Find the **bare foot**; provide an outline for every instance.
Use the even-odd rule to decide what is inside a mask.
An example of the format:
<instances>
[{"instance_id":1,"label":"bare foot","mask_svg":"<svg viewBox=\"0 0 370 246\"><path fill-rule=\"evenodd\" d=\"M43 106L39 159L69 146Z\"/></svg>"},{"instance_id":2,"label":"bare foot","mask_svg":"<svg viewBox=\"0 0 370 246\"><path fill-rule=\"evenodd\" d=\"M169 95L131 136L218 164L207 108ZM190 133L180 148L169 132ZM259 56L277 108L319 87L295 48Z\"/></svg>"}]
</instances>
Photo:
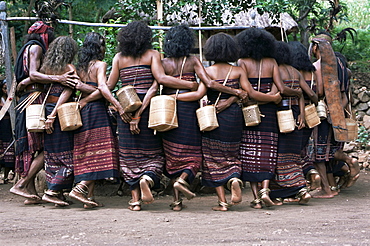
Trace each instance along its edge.
<instances>
[{"instance_id":1,"label":"bare foot","mask_svg":"<svg viewBox=\"0 0 370 246\"><path fill-rule=\"evenodd\" d=\"M51 195L44 194L42 198L42 200L48 202L56 204L60 206L69 206L69 203L65 202L54 196L49 196Z\"/></svg>"},{"instance_id":2,"label":"bare foot","mask_svg":"<svg viewBox=\"0 0 370 246\"><path fill-rule=\"evenodd\" d=\"M311 174L310 186L310 190L315 190L321 186L321 178L319 174Z\"/></svg>"},{"instance_id":3,"label":"bare foot","mask_svg":"<svg viewBox=\"0 0 370 246\"><path fill-rule=\"evenodd\" d=\"M22 187L17 184L10 189L10 191L11 193L24 197L28 199L35 200L41 200L41 198L36 194L32 194L24 187Z\"/></svg>"},{"instance_id":4,"label":"bare foot","mask_svg":"<svg viewBox=\"0 0 370 246\"><path fill-rule=\"evenodd\" d=\"M297 198L285 198L284 200L283 198L283 203L286 204L292 203L299 202L299 199Z\"/></svg>"},{"instance_id":5,"label":"bare foot","mask_svg":"<svg viewBox=\"0 0 370 246\"><path fill-rule=\"evenodd\" d=\"M90 204L84 204L84 206L82 206L86 209L89 209L97 207L104 207L104 204L100 202L99 202L92 198L88 198L88 200L95 202L97 205L98 203L98 206L94 206Z\"/></svg>"},{"instance_id":6,"label":"bare foot","mask_svg":"<svg viewBox=\"0 0 370 246\"><path fill-rule=\"evenodd\" d=\"M223 206L219 205L217 206L212 208L213 211L228 211L228 207L227 206Z\"/></svg>"},{"instance_id":7,"label":"bare foot","mask_svg":"<svg viewBox=\"0 0 370 246\"><path fill-rule=\"evenodd\" d=\"M352 158L350 165L349 163L350 171L350 176L347 184L346 187L351 187L356 182L360 175L359 172L360 172L360 168L358 162L356 158Z\"/></svg>"},{"instance_id":8,"label":"bare foot","mask_svg":"<svg viewBox=\"0 0 370 246\"><path fill-rule=\"evenodd\" d=\"M196 195L196 194L192 192L182 184L180 182L176 181L173 186L175 189L179 191L189 200L193 199Z\"/></svg>"},{"instance_id":9,"label":"bare foot","mask_svg":"<svg viewBox=\"0 0 370 246\"><path fill-rule=\"evenodd\" d=\"M250 204L250 208L251 207L255 209L262 209L262 204L260 200L258 199L253 200Z\"/></svg>"},{"instance_id":10,"label":"bare foot","mask_svg":"<svg viewBox=\"0 0 370 246\"><path fill-rule=\"evenodd\" d=\"M260 199L264 202L264 204L268 207L274 206L275 204L270 198L268 194L263 194Z\"/></svg>"},{"instance_id":11,"label":"bare foot","mask_svg":"<svg viewBox=\"0 0 370 246\"><path fill-rule=\"evenodd\" d=\"M88 198L82 193L77 190L75 186L75 189L74 187L70 193L69 192L69 197L70 197L79 201L85 204L86 204L97 207L98 205L98 204L92 201L88 200ZM81 185L79 184L75 185L77 186ZM79 188L83 189L82 187Z\"/></svg>"},{"instance_id":12,"label":"bare foot","mask_svg":"<svg viewBox=\"0 0 370 246\"><path fill-rule=\"evenodd\" d=\"M241 188L239 182L237 180L233 180L233 181L231 185L231 203L232 205L236 205L240 203L241 203L242 199Z\"/></svg>"},{"instance_id":13,"label":"bare foot","mask_svg":"<svg viewBox=\"0 0 370 246\"><path fill-rule=\"evenodd\" d=\"M134 202L131 200L129 201L129 205L128 209L132 211L140 211L141 209L141 202L139 201Z\"/></svg>"},{"instance_id":14,"label":"bare foot","mask_svg":"<svg viewBox=\"0 0 370 246\"><path fill-rule=\"evenodd\" d=\"M299 199L298 203L302 205L303 204L307 204L310 199L311 199L311 195L307 192L305 194L304 193L300 199Z\"/></svg>"},{"instance_id":15,"label":"bare foot","mask_svg":"<svg viewBox=\"0 0 370 246\"><path fill-rule=\"evenodd\" d=\"M31 199L27 199L24 201L24 205L33 205L44 204L47 202L40 200Z\"/></svg>"},{"instance_id":16,"label":"bare foot","mask_svg":"<svg viewBox=\"0 0 370 246\"><path fill-rule=\"evenodd\" d=\"M324 191L325 190L321 190L316 192L315 192L311 194L312 198L320 198L324 199L333 198L334 196L331 192L330 194Z\"/></svg>"},{"instance_id":17,"label":"bare foot","mask_svg":"<svg viewBox=\"0 0 370 246\"><path fill-rule=\"evenodd\" d=\"M154 202L154 199L148 183L145 179L141 179L140 182L141 199L145 204L149 204Z\"/></svg>"}]
</instances>

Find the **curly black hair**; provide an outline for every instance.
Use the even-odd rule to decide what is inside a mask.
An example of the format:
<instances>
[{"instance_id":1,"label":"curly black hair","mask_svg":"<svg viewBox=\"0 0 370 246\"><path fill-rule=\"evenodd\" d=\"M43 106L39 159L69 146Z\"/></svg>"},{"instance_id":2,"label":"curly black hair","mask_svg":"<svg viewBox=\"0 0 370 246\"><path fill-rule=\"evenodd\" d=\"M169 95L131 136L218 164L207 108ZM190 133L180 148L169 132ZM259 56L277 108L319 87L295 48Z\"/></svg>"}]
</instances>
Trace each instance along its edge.
<instances>
[{"instance_id":1,"label":"curly black hair","mask_svg":"<svg viewBox=\"0 0 370 246\"><path fill-rule=\"evenodd\" d=\"M60 74L63 73L67 65L72 63L78 50L77 42L68 36L60 36L53 41L50 46L48 50L44 59L43 64L40 70L44 72L47 71L52 71L56 74Z\"/></svg>"},{"instance_id":2,"label":"curly black hair","mask_svg":"<svg viewBox=\"0 0 370 246\"><path fill-rule=\"evenodd\" d=\"M178 25L180 26L175 26L170 28L165 37L164 45L163 49L167 57L172 57L176 58L185 56L189 56L189 54L194 45L194 40L195 40L193 31L186 25Z\"/></svg>"},{"instance_id":3,"label":"curly black hair","mask_svg":"<svg viewBox=\"0 0 370 246\"><path fill-rule=\"evenodd\" d=\"M308 50L303 44L298 41L289 41L288 44L290 48L291 52L291 65L297 69L298 70L311 72L316 71L316 69L313 65L308 54Z\"/></svg>"},{"instance_id":4,"label":"curly black hair","mask_svg":"<svg viewBox=\"0 0 370 246\"><path fill-rule=\"evenodd\" d=\"M235 36L240 47L240 58L251 58L258 61L263 58L272 57L275 51L275 43L276 39L272 34L265 30L256 28L247 28Z\"/></svg>"},{"instance_id":5,"label":"curly black hair","mask_svg":"<svg viewBox=\"0 0 370 246\"><path fill-rule=\"evenodd\" d=\"M140 21L135 21L130 23L125 27L121 28L118 34L117 39L119 43L118 48L119 52L124 56L139 57L144 54L147 50L153 48L151 43L152 39L152 30L144 22Z\"/></svg>"},{"instance_id":6,"label":"curly black hair","mask_svg":"<svg viewBox=\"0 0 370 246\"><path fill-rule=\"evenodd\" d=\"M288 44L282 41L275 41L275 45L276 49L275 48L274 58L278 64L279 65L283 64L290 65L291 65L292 61L291 57L291 53L290 48Z\"/></svg>"},{"instance_id":7,"label":"curly black hair","mask_svg":"<svg viewBox=\"0 0 370 246\"><path fill-rule=\"evenodd\" d=\"M100 34L95 32L91 32L86 35L86 36L83 44L78 53L78 59L77 70L79 71L83 71L87 73L90 61L95 60L103 60L104 58L104 52L103 48L105 48L105 38Z\"/></svg>"},{"instance_id":8,"label":"curly black hair","mask_svg":"<svg viewBox=\"0 0 370 246\"><path fill-rule=\"evenodd\" d=\"M204 55L206 59L206 60L210 61L221 62L232 62L236 61L239 57L239 47L236 41L232 36L225 33L219 33L214 35L213 35L207 40L205 45L204 48Z\"/></svg>"}]
</instances>

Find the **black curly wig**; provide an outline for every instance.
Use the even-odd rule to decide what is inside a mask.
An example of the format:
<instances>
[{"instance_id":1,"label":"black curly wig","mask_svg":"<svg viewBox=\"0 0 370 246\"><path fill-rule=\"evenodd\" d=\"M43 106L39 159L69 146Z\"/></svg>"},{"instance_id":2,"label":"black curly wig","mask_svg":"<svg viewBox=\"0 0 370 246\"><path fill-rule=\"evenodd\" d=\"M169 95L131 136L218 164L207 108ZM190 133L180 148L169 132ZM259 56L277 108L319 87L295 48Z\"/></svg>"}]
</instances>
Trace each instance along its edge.
<instances>
[{"instance_id":1,"label":"black curly wig","mask_svg":"<svg viewBox=\"0 0 370 246\"><path fill-rule=\"evenodd\" d=\"M225 33L219 33L214 35L213 35L207 40L205 45L204 48L204 55L206 59L206 60L210 61L221 62L232 62L236 61L239 57L239 47L236 41L232 36Z\"/></svg>"},{"instance_id":2,"label":"black curly wig","mask_svg":"<svg viewBox=\"0 0 370 246\"><path fill-rule=\"evenodd\" d=\"M86 36L83 44L79 51L78 55L78 59L77 70L87 72L88 70L89 65L90 61L95 60L103 60L104 58L103 48L105 47L105 38L100 34L95 32L91 32L86 35Z\"/></svg>"},{"instance_id":3,"label":"black curly wig","mask_svg":"<svg viewBox=\"0 0 370 246\"><path fill-rule=\"evenodd\" d=\"M272 57L275 51L275 43L276 39L272 34L265 30L256 28L247 28L236 36L237 41L240 47L240 58L251 58L258 61L263 58Z\"/></svg>"},{"instance_id":4,"label":"black curly wig","mask_svg":"<svg viewBox=\"0 0 370 246\"><path fill-rule=\"evenodd\" d=\"M56 75L64 72L67 65L72 63L78 50L78 46L75 40L68 36L60 36L53 41L50 46L47 52L42 66L40 70L44 72L49 71L53 71Z\"/></svg>"},{"instance_id":5,"label":"black curly wig","mask_svg":"<svg viewBox=\"0 0 370 246\"><path fill-rule=\"evenodd\" d=\"M118 34L117 39L119 43L118 48L119 52L124 56L139 57L144 54L147 50L153 48L151 43L152 39L152 30L143 22L139 21L135 21L130 23L126 27L122 27Z\"/></svg>"},{"instance_id":6,"label":"black curly wig","mask_svg":"<svg viewBox=\"0 0 370 246\"><path fill-rule=\"evenodd\" d=\"M276 47L275 52L273 57L280 66L282 64L291 65L292 62L290 48L288 44L282 41L274 41L276 42L275 47Z\"/></svg>"},{"instance_id":7,"label":"black curly wig","mask_svg":"<svg viewBox=\"0 0 370 246\"><path fill-rule=\"evenodd\" d=\"M194 45L194 40L195 40L193 31L186 25L178 25L180 26L175 26L170 28L165 37L164 45L163 49L167 57L172 57L176 58L186 56L188 56L190 52Z\"/></svg>"},{"instance_id":8,"label":"black curly wig","mask_svg":"<svg viewBox=\"0 0 370 246\"><path fill-rule=\"evenodd\" d=\"M316 69L311 62L309 57L307 48L301 43L298 41L289 41L288 44L290 48L291 52L291 65L297 69L297 70L304 71L312 72L316 70Z\"/></svg>"}]
</instances>

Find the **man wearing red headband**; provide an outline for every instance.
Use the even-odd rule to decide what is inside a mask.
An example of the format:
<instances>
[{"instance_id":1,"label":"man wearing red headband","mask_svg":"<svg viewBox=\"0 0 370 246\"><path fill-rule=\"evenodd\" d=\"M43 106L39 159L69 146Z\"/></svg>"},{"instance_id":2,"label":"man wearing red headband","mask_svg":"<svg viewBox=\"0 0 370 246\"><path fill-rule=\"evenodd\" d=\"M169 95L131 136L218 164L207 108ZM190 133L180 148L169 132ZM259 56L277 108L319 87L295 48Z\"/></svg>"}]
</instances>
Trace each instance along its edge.
<instances>
[{"instance_id":1,"label":"man wearing red headband","mask_svg":"<svg viewBox=\"0 0 370 246\"><path fill-rule=\"evenodd\" d=\"M75 87L79 76L73 75L73 70L62 75L50 75L44 74L39 71L41 66L44 55L54 38L54 29L41 21L36 21L29 29L25 44L20 51L15 66L15 71L16 81L18 82L17 91L19 95L19 99L18 104L30 105L31 104L41 104L45 98L44 85L51 83L60 83L66 86ZM16 124L15 128L16 142L16 171L20 174L21 178L10 190L11 193L22 196L27 198L24 204L35 204L41 202L41 198L37 194L35 187L34 181L37 174L43 167L44 163L43 142L43 132L27 132L26 125L26 118L25 111L20 109L16 111Z\"/></svg>"}]
</instances>

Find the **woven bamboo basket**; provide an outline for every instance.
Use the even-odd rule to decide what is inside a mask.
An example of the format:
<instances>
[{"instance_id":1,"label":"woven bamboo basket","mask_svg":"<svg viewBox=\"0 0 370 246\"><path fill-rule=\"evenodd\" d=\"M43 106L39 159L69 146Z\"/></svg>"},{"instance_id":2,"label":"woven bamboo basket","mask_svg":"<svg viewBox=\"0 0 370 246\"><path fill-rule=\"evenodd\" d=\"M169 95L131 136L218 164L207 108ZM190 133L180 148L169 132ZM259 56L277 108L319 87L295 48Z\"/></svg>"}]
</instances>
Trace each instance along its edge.
<instances>
[{"instance_id":1,"label":"woven bamboo basket","mask_svg":"<svg viewBox=\"0 0 370 246\"><path fill-rule=\"evenodd\" d=\"M77 129L83 125L81 119L80 110L78 106L78 102L69 102L61 105L57 108L57 110L59 121L61 128L62 131L72 131Z\"/></svg>"},{"instance_id":2,"label":"woven bamboo basket","mask_svg":"<svg viewBox=\"0 0 370 246\"><path fill-rule=\"evenodd\" d=\"M348 131L348 141L355 141L358 137L358 128L357 121L350 118L345 118L346 122L346 124Z\"/></svg>"},{"instance_id":3,"label":"woven bamboo basket","mask_svg":"<svg viewBox=\"0 0 370 246\"><path fill-rule=\"evenodd\" d=\"M324 101L322 100L321 99L318 103L318 105L316 107L317 113L321 121L322 120L323 120L327 118L327 107Z\"/></svg>"},{"instance_id":4,"label":"woven bamboo basket","mask_svg":"<svg viewBox=\"0 0 370 246\"><path fill-rule=\"evenodd\" d=\"M117 92L117 96L120 103L124 110L124 112L133 112L139 108L142 104L142 103L135 90L134 86L128 85L127 86L120 88Z\"/></svg>"},{"instance_id":5,"label":"woven bamboo basket","mask_svg":"<svg viewBox=\"0 0 370 246\"><path fill-rule=\"evenodd\" d=\"M215 129L220 126L219 125L217 119L215 106L213 105L208 105L197 109L196 112L197 117L199 126L200 127L200 131L211 131Z\"/></svg>"},{"instance_id":6,"label":"woven bamboo basket","mask_svg":"<svg viewBox=\"0 0 370 246\"><path fill-rule=\"evenodd\" d=\"M293 113L291 109L287 110L282 110L277 112L278 125L279 127L280 133L289 133L294 131L295 127L295 121L293 115Z\"/></svg>"},{"instance_id":7,"label":"woven bamboo basket","mask_svg":"<svg viewBox=\"0 0 370 246\"><path fill-rule=\"evenodd\" d=\"M148 128L156 130L160 132L167 131L178 127L177 113L176 110L176 99L170 96L166 95L159 95L161 96L156 96L151 99L149 114L149 121Z\"/></svg>"},{"instance_id":8,"label":"woven bamboo basket","mask_svg":"<svg viewBox=\"0 0 370 246\"><path fill-rule=\"evenodd\" d=\"M247 126L256 126L261 123L261 116L259 108L257 104L253 105L251 105L249 106L243 107L242 111L243 113L245 124Z\"/></svg>"},{"instance_id":9,"label":"woven bamboo basket","mask_svg":"<svg viewBox=\"0 0 370 246\"><path fill-rule=\"evenodd\" d=\"M31 104L33 105L29 105L26 109L26 127L28 132L43 132L45 128L45 112L44 108L42 104Z\"/></svg>"},{"instance_id":10,"label":"woven bamboo basket","mask_svg":"<svg viewBox=\"0 0 370 246\"><path fill-rule=\"evenodd\" d=\"M321 121L318 115L316 108L314 104L310 104L306 106L305 107L305 119L306 123L309 128L312 128L320 124L321 122Z\"/></svg>"}]
</instances>

